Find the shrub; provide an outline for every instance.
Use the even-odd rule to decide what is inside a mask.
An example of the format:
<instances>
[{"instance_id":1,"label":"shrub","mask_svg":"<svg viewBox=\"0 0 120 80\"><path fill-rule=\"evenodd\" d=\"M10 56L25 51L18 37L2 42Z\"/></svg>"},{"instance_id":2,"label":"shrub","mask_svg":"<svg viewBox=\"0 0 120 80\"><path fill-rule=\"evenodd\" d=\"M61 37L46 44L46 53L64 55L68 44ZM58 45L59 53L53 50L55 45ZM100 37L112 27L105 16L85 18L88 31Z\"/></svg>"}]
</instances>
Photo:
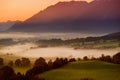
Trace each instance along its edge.
<instances>
[{"instance_id":1,"label":"shrub","mask_svg":"<svg viewBox=\"0 0 120 80\"><path fill-rule=\"evenodd\" d=\"M14 80L15 74L14 70L10 67L9 66L5 66L1 68L0 71L0 80Z\"/></svg>"},{"instance_id":2,"label":"shrub","mask_svg":"<svg viewBox=\"0 0 120 80\"><path fill-rule=\"evenodd\" d=\"M30 66L31 62L30 62L29 58L24 58L20 59L17 59L15 62L15 66L19 67L23 66L21 67L26 67Z\"/></svg>"},{"instance_id":3,"label":"shrub","mask_svg":"<svg viewBox=\"0 0 120 80\"><path fill-rule=\"evenodd\" d=\"M120 52L118 53L113 56L113 62L119 64L120 64Z\"/></svg>"}]
</instances>

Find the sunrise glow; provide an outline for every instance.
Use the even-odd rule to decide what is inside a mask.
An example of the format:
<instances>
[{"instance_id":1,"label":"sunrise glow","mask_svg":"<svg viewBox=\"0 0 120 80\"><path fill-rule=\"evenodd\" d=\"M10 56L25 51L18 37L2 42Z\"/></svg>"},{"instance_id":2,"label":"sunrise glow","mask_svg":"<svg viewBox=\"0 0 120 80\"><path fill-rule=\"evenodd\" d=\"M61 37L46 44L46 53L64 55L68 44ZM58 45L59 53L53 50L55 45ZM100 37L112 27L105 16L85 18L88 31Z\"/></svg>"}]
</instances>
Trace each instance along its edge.
<instances>
[{"instance_id":1,"label":"sunrise glow","mask_svg":"<svg viewBox=\"0 0 120 80\"><path fill-rule=\"evenodd\" d=\"M41 10L42 10L51 5L55 4L60 1L72 1L70 0L0 0L0 22L2 22L10 20L15 21L15 20L19 20L23 21L30 17L36 13L37 13ZM91 0L85 0L88 2L93 1Z\"/></svg>"}]
</instances>

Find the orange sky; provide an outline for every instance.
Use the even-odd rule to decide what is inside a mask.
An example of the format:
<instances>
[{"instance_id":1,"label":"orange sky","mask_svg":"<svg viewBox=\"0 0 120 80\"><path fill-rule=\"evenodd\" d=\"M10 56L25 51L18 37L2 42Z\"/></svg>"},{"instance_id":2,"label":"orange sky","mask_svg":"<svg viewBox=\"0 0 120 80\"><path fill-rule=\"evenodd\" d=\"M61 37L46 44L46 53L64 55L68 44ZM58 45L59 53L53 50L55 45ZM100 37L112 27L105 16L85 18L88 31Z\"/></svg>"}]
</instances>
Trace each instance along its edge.
<instances>
[{"instance_id":1,"label":"orange sky","mask_svg":"<svg viewBox=\"0 0 120 80\"><path fill-rule=\"evenodd\" d=\"M30 17L35 14L41 10L45 9L47 6L54 4L60 1L72 1L70 0L0 0L0 22L2 22L10 20L14 21L17 20L22 20L22 21ZM89 2L93 0L85 0Z\"/></svg>"}]
</instances>

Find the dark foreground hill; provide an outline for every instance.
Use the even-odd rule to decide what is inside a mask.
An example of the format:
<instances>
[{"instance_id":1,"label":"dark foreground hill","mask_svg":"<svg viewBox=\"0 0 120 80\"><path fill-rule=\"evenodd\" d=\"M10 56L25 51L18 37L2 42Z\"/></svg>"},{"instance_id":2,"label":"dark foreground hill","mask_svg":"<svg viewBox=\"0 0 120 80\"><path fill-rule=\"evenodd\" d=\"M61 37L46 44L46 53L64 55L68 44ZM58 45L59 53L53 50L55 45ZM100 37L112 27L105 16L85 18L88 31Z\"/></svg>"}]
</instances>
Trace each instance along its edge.
<instances>
[{"instance_id":1,"label":"dark foreground hill","mask_svg":"<svg viewBox=\"0 0 120 80\"><path fill-rule=\"evenodd\" d=\"M109 63L105 62L95 61L79 61L81 62L77 62L71 63L59 69L49 71L44 73L40 75L39 76L39 77L43 77L47 80L82 80L82 78L86 78L90 78L90 80L119 80L120 78L119 73L120 75L120 67L119 69L120 65L116 64ZM88 79L84 79L86 80Z\"/></svg>"},{"instance_id":2,"label":"dark foreground hill","mask_svg":"<svg viewBox=\"0 0 120 80\"><path fill-rule=\"evenodd\" d=\"M113 32L120 31L120 11L119 9L120 5L120 0L95 0L89 3L88 3L84 1L76 1L64 2L60 2L54 5L50 6L44 10L42 11L41 11L28 19L26 21L17 23L11 27L8 31L12 31L27 32L81 32L90 33L88 32L96 33Z\"/></svg>"}]
</instances>

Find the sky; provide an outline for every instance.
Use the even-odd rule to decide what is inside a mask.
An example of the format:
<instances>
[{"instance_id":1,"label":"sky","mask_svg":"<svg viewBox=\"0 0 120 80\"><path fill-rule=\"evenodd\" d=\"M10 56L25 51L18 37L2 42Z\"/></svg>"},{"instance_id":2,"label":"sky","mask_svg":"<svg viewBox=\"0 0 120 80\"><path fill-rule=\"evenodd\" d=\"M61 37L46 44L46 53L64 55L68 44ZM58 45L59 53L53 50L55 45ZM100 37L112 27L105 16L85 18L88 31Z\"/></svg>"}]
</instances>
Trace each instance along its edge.
<instances>
[{"instance_id":1,"label":"sky","mask_svg":"<svg viewBox=\"0 0 120 80\"><path fill-rule=\"evenodd\" d=\"M0 22L5 22L9 20L11 21L15 21L18 20L23 21L32 16L40 11L45 9L47 7L51 5L53 5L60 1L72 1L70 0L0 0ZM93 0L84 0L89 2Z\"/></svg>"}]
</instances>

